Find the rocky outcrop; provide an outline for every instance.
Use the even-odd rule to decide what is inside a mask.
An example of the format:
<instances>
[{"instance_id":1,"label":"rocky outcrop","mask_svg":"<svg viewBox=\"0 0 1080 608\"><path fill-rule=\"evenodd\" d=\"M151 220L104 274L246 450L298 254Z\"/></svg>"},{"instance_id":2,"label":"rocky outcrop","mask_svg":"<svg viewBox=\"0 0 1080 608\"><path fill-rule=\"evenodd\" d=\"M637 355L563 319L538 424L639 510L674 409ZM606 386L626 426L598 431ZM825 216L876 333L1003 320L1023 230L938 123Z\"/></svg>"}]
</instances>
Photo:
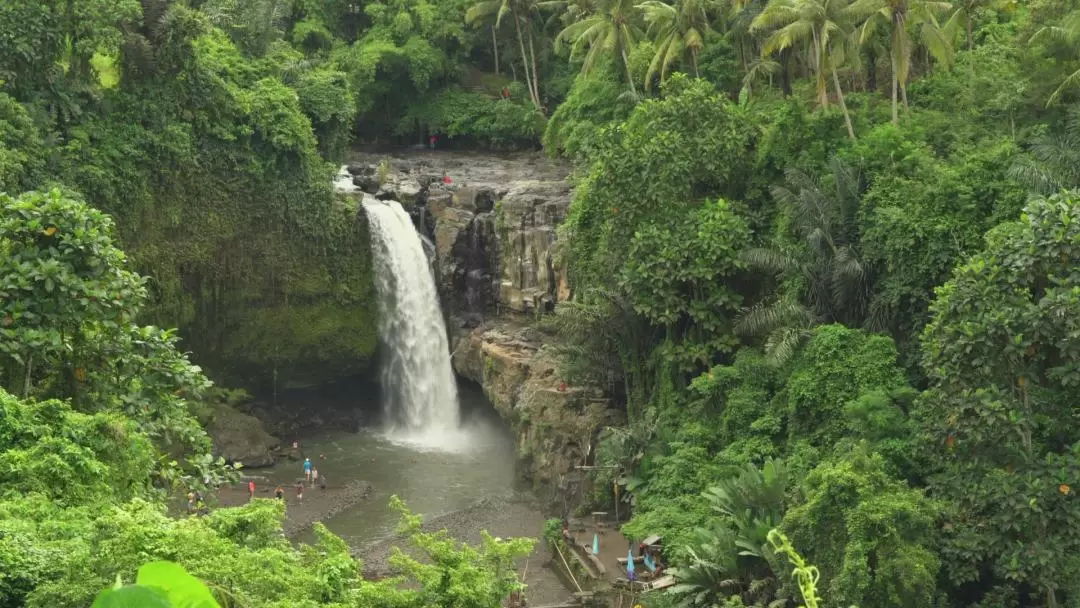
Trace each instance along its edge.
<instances>
[{"instance_id":1,"label":"rocky outcrop","mask_svg":"<svg viewBox=\"0 0 1080 608\"><path fill-rule=\"evenodd\" d=\"M570 297L565 268L556 261L556 227L564 220L572 197L565 169L536 154L496 156L437 152L414 152L400 157L359 156L348 168L357 186L379 198L396 200L411 212L420 231L434 243L440 290L450 316L471 327L495 313L551 310L557 302Z\"/></svg>"},{"instance_id":2,"label":"rocky outcrop","mask_svg":"<svg viewBox=\"0 0 1080 608\"><path fill-rule=\"evenodd\" d=\"M517 450L521 473L539 495L553 502L573 504L579 501L584 490L584 474L574 467L588 463L600 430L620 421L620 415L600 391L594 388L568 385L559 375L556 363L534 329L506 320L458 334L454 346L453 365L458 374L479 383L501 417L509 423L517 438Z\"/></svg>"},{"instance_id":3,"label":"rocky outcrop","mask_svg":"<svg viewBox=\"0 0 1080 608\"><path fill-rule=\"evenodd\" d=\"M261 421L253 416L240 412L230 405L220 404L215 406L213 416L207 426L207 431L211 438L214 455L223 457L229 463L242 463L245 467L252 468L270 466L274 464L274 452L280 442L266 431Z\"/></svg>"}]
</instances>

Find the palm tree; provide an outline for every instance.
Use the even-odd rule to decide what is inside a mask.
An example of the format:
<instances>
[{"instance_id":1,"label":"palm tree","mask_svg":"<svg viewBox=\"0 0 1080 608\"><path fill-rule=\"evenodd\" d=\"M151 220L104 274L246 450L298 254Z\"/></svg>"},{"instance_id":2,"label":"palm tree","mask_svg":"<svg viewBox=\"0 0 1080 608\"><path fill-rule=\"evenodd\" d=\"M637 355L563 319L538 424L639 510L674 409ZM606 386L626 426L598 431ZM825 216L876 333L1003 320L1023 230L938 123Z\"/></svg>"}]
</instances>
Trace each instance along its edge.
<instances>
[{"instance_id":1,"label":"palm tree","mask_svg":"<svg viewBox=\"0 0 1080 608\"><path fill-rule=\"evenodd\" d=\"M541 108L538 84L538 76L532 38L532 29L527 18L536 8L536 4L530 4L528 0L484 0L470 7L466 14L466 22L470 24L493 21L493 27L497 29L501 25L503 17L510 15L513 20L522 59L524 76L531 100L536 108ZM526 53L526 41L532 54ZM523 34L522 23L527 24Z\"/></svg>"},{"instance_id":2,"label":"palm tree","mask_svg":"<svg viewBox=\"0 0 1080 608\"><path fill-rule=\"evenodd\" d=\"M828 180L818 180L798 169L788 169L785 173L787 186L774 186L771 191L776 202L791 214L795 230L800 240L796 249L758 248L748 250L744 255L751 266L786 277L791 288L787 292L742 311L735 328L742 334L767 336L764 350L777 363L789 358L814 325L821 323L840 322L850 326L863 325L868 312L870 273L860 261L856 220L862 189L861 179L847 163L834 156L830 161Z\"/></svg>"},{"instance_id":3,"label":"palm tree","mask_svg":"<svg viewBox=\"0 0 1080 608\"><path fill-rule=\"evenodd\" d=\"M1080 106L1072 106L1068 111L1063 131L1050 133L1040 137L1033 142L1028 154L1018 157L1010 168L1009 176L1026 185L1033 193L1046 196L1062 190L1080 187Z\"/></svg>"},{"instance_id":4,"label":"palm tree","mask_svg":"<svg viewBox=\"0 0 1080 608\"><path fill-rule=\"evenodd\" d=\"M670 591L680 597L680 606L687 608L714 606L727 597L738 595L751 606L787 606L788 594L775 575L783 571L767 538L769 531L775 528L783 518L785 497L790 478L783 461L768 459L760 470L752 464L732 471L702 495L718 518L712 529L699 529L695 545L686 549L689 558L685 566L670 570L678 584Z\"/></svg>"},{"instance_id":5,"label":"palm tree","mask_svg":"<svg viewBox=\"0 0 1080 608\"><path fill-rule=\"evenodd\" d=\"M593 68L600 57L610 55L618 66L622 67L631 91L636 97L636 90L630 70L628 54L636 42L642 38L642 32L638 25L639 9L633 0L597 0L592 10L578 21L564 28L556 37L556 49L566 42L571 43L571 60L582 57L582 71L585 75Z\"/></svg>"},{"instance_id":6,"label":"palm tree","mask_svg":"<svg viewBox=\"0 0 1080 608\"><path fill-rule=\"evenodd\" d=\"M688 54L695 78L699 76L698 63L698 55L702 49L706 35L712 32L708 10L708 0L676 0L674 5L668 4L661 0L649 0L638 5L642 11L648 27L648 34L656 43L656 52L650 64L645 83L648 90L654 76L659 72L661 82L666 79L667 72L672 63Z\"/></svg>"},{"instance_id":7,"label":"palm tree","mask_svg":"<svg viewBox=\"0 0 1080 608\"><path fill-rule=\"evenodd\" d=\"M948 23L943 29L950 30L961 20L965 26L967 46L968 51L973 50L973 16L976 11L981 8L998 9L1003 9L1015 4L1017 0L956 0L955 4L956 8Z\"/></svg>"},{"instance_id":8,"label":"palm tree","mask_svg":"<svg viewBox=\"0 0 1080 608\"><path fill-rule=\"evenodd\" d=\"M870 41L877 26L889 27L891 34L890 57L893 75L892 92L892 122L898 124L898 93L902 96L904 105L907 110L906 85L910 71L912 42L909 32L909 24L918 31L921 40L934 57L943 64L951 65L953 57L952 47L945 32L938 25L934 15L951 7L950 2L937 0L855 0L847 10L850 16L862 21L858 36L860 45Z\"/></svg>"},{"instance_id":9,"label":"palm tree","mask_svg":"<svg viewBox=\"0 0 1080 608\"><path fill-rule=\"evenodd\" d=\"M817 79L816 93L822 108L828 109L827 79L831 75L840 106L843 112L849 137L854 140L855 136L836 69L844 60L850 32L846 15L849 0L771 0L765 8L752 22L751 31L766 29L774 30L763 45L762 54L767 56L775 52L781 52L798 44L808 44L811 67Z\"/></svg>"},{"instance_id":10,"label":"palm tree","mask_svg":"<svg viewBox=\"0 0 1080 608\"><path fill-rule=\"evenodd\" d=\"M1035 43L1041 40L1049 40L1063 43L1075 49L1080 48L1080 9L1070 13L1057 25L1049 25L1042 28L1033 35L1030 42ZM1051 95L1047 102L1048 107L1054 103L1066 89L1071 87L1080 81L1080 70L1076 70L1066 77L1059 86Z\"/></svg>"}]
</instances>

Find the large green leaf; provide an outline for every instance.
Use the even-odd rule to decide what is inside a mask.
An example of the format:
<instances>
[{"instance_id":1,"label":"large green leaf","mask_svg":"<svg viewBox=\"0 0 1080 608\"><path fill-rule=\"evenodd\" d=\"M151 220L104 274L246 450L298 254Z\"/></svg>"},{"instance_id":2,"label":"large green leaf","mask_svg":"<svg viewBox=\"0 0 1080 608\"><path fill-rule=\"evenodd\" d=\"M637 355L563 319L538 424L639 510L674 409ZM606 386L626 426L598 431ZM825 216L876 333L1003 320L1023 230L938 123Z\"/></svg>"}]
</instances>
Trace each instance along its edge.
<instances>
[{"instance_id":1,"label":"large green leaf","mask_svg":"<svg viewBox=\"0 0 1080 608\"><path fill-rule=\"evenodd\" d=\"M172 608L173 606L161 591L153 588L137 586L127 586L116 589L108 589L101 592L95 600L91 608Z\"/></svg>"},{"instance_id":2,"label":"large green leaf","mask_svg":"<svg viewBox=\"0 0 1080 608\"><path fill-rule=\"evenodd\" d=\"M139 569L136 581L138 585L163 590L172 608L219 608L219 604L214 599L211 593L203 583L186 572L182 566L171 562L163 561L146 563Z\"/></svg>"}]
</instances>

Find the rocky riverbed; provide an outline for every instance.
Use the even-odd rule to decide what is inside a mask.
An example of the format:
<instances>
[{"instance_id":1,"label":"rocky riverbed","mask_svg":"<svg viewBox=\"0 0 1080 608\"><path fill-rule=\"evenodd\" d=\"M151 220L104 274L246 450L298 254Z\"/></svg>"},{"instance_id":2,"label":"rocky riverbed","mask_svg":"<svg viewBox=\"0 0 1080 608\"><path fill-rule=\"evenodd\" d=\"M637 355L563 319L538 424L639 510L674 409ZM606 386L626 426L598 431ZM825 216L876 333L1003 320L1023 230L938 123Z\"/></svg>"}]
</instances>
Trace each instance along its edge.
<instances>
[{"instance_id":1,"label":"rocky riverbed","mask_svg":"<svg viewBox=\"0 0 1080 608\"><path fill-rule=\"evenodd\" d=\"M327 520L349 509L356 508L372 495L372 484L362 480L353 480L341 485L330 486L325 490L318 487L306 487L302 502L298 498L293 485L284 485L286 508L286 518L283 524L283 531L287 537L294 537L308 530L314 523ZM249 493L245 482L218 490L218 500L221 506L238 506L249 502ZM264 478L257 480L256 497L273 499L276 484L266 482Z\"/></svg>"}]
</instances>

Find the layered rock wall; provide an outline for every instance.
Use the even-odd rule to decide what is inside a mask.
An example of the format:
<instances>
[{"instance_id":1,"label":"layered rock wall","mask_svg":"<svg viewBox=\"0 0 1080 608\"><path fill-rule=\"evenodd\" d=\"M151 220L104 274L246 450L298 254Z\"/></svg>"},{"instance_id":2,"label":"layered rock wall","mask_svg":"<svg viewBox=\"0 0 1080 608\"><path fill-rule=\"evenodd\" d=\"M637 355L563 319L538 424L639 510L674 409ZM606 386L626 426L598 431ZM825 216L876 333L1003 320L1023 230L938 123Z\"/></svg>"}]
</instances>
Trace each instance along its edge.
<instances>
[{"instance_id":1,"label":"layered rock wall","mask_svg":"<svg viewBox=\"0 0 1080 608\"><path fill-rule=\"evenodd\" d=\"M531 483L534 491L554 505L566 506L579 503L585 490L585 475L577 466L590 463L597 436L602 428L621 422L620 414L602 392L592 387L571 386L560 377L556 363L534 329L504 321L489 327L480 327L458 335L454 343L453 366L459 375L479 383L501 417L509 423L517 438L517 452L522 476Z\"/></svg>"}]
</instances>

